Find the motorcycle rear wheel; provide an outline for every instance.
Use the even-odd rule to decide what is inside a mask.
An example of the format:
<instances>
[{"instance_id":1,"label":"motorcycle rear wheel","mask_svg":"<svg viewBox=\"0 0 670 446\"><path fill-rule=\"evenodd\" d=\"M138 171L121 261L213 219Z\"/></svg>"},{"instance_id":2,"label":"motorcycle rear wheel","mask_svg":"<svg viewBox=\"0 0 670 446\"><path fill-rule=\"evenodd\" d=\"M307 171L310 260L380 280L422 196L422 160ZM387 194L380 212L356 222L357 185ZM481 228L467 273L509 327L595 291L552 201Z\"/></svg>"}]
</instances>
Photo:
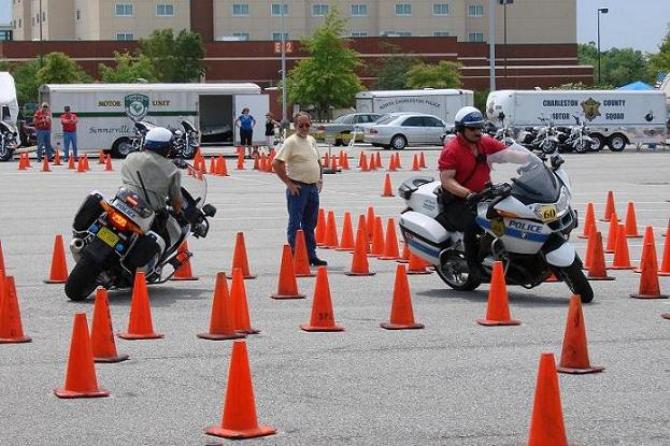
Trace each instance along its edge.
<instances>
[{"instance_id":1,"label":"motorcycle rear wheel","mask_svg":"<svg viewBox=\"0 0 670 446\"><path fill-rule=\"evenodd\" d=\"M579 257L575 257L575 259L571 265L567 267L558 269L560 275L566 284L574 294L578 294L580 296L582 303L588 303L592 301L594 297L593 290L584 273L581 259Z\"/></svg>"},{"instance_id":2,"label":"motorcycle rear wheel","mask_svg":"<svg viewBox=\"0 0 670 446\"><path fill-rule=\"evenodd\" d=\"M71 271L65 284L65 292L69 299L76 301L81 301L86 299L95 289L97 284L96 280L101 271L101 267L84 256L82 256L80 260Z\"/></svg>"},{"instance_id":3,"label":"motorcycle rear wheel","mask_svg":"<svg viewBox=\"0 0 670 446\"><path fill-rule=\"evenodd\" d=\"M451 288L458 291L472 291L480 286L481 281L473 278L468 269L467 263L462 254L456 254L452 253L447 255L441 264L434 267L439 277Z\"/></svg>"}]
</instances>

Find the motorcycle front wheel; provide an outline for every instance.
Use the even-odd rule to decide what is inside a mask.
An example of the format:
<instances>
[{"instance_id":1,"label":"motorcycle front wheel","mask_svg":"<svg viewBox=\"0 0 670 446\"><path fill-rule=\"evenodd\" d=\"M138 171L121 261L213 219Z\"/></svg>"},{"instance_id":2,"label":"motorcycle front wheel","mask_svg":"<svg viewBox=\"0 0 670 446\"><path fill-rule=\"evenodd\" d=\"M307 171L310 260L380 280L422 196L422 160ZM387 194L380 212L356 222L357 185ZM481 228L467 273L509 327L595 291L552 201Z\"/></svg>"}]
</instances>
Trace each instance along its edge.
<instances>
[{"instance_id":1,"label":"motorcycle front wheel","mask_svg":"<svg viewBox=\"0 0 670 446\"><path fill-rule=\"evenodd\" d=\"M68 298L74 301L81 301L87 298L95 289L97 284L96 280L101 271L99 265L82 255L80 260L71 271L65 284L65 292Z\"/></svg>"},{"instance_id":2,"label":"motorcycle front wheel","mask_svg":"<svg viewBox=\"0 0 670 446\"><path fill-rule=\"evenodd\" d=\"M444 257L440 265L436 265L435 269L439 277L451 288L458 291L472 291L479 287L482 281L473 278L469 272L467 262L462 254L450 253Z\"/></svg>"},{"instance_id":3,"label":"motorcycle front wheel","mask_svg":"<svg viewBox=\"0 0 670 446\"><path fill-rule=\"evenodd\" d=\"M579 295L583 303L588 303L592 301L594 297L593 289L584 273L581 259L576 256L574 261L570 266L563 268L558 268L560 276L573 293Z\"/></svg>"}]
</instances>

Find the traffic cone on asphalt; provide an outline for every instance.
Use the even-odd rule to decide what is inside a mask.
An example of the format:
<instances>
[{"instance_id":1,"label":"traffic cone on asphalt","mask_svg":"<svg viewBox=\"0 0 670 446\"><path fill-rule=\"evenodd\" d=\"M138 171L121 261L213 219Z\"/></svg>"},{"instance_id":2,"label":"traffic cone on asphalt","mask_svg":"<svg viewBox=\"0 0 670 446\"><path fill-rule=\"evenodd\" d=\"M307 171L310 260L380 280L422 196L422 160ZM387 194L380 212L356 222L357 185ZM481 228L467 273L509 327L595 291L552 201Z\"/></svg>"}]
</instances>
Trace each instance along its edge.
<instances>
[{"instance_id":1,"label":"traffic cone on asphalt","mask_svg":"<svg viewBox=\"0 0 670 446\"><path fill-rule=\"evenodd\" d=\"M177 259L182 262L175 272L171 280L176 281L190 281L199 280L198 277L193 275L190 260L191 254L188 247L188 243L185 239L184 242L179 246L178 250Z\"/></svg>"},{"instance_id":2,"label":"traffic cone on asphalt","mask_svg":"<svg viewBox=\"0 0 670 446\"><path fill-rule=\"evenodd\" d=\"M162 338L165 335L154 332L150 304L144 272L136 271L132 293L131 304L127 331L117 334L120 338L128 340L155 339Z\"/></svg>"},{"instance_id":3,"label":"traffic cone on asphalt","mask_svg":"<svg viewBox=\"0 0 670 446\"><path fill-rule=\"evenodd\" d=\"M105 288L99 287L96 291L95 303L91 331L91 342L94 361L104 363L114 363L124 361L130 357L126 354L118 354L114 338L112 320L108 302L108 294Z\"/></svg>"},{"instance_id":4,"label":"traffic cone on asphalt","mask_svg":"<svg viewBox=\"0 0 670 446\"><path fill-rule=\"evenodd\" d=\"M210 427L205 431L207 435L236 439L253 438L275 434L277 430L272 427L258 424L255 399L247 350L245 341L239 340L233 342L232 352L229 367L224 407L222 413L222 419L219 425Z\"/></svg>"},{"instance_id":5,"label":"traffic cone on asphalt","mask_svg":"<svg viewBox=\"0 0 670 446\"><path fill-rule=\"evenodd\" d=\"M584 223L582 235L578 235L578 238L584 239L588 239L591 232L595 229L597 230L595 220L595 211L593 202L588 202L587 205L585 218Z\"/></svg>"},{"instance_id":6,"label":"traffic cone on asphalt","mask_svg":"<svg viewBox=\"0 0 670 446\"><path fill-rule=\"evenodd\" d=\"M409 286L405 266L397 264L393 295L392 307L389 322L384 322L380 323L381 327L389 330L412 329L423 329L425 325L415 322L414 317Z\"/></svg>"},{"instance_id":7,"label":"traffic cone on asphalt","mask_svg":"<svg viewBox=\"0 0 670 446\"><path fill-rule=\"evenodd\" d=\"M618 228L616 240L616 247L612 264L608 269L621 270L634 269L630 262L628 244L625 233L625 227L622 223Z\"/></svg>"},{"instance_id":8,"label":"traffic cone on asphalt","mask_svg":"<svg viewBox=\"0 0 670 446\"><path fill-rule=\"evenodd\" d=\"M253 157L254 161L253 166L253 170L260 170L260 157L257 155ZM242 157L244 156L242 153Z\"/></svg>"},{"instance_id":9,"label":"traffic cone on asphalt","mask_svg":"<svg viewBox=\"0 0 670 446\"><path fill-rule=\"evenodd\" d=\"M375 169L382 169L383 167L381 160L381 156L379 152L376 152L375 161Z\"/></svg>"},{"instance_id":10,"label":"traffic cone on asphalt","mask_svg":"<svg viewBox=\"0 0 670 446\"><path fill-rule=\"evenodd\" d=\"M359 215L358 223L357 228L355 234L358 235L358 230L362 230L364 235L364 247L366 255L370 253L370 245L367 227L365 215ZM356 248L356 240L354 246L354 252Z\"/></svg>"},{"instance_id":11,"label":"traffic cone on asphalt","mask_svg":"<svg viewBox=\"0 0 670 446\"><path fill-rule=\"evenodd\" d=\"M658 267L655 256L648 255L643 261L642 266L642 272L640 278L640 283L638 293L630 294L630 297L638 299L663 299L668 298L668 295L662 294L661 295L658 277Z\"/></svg>"},{"instance_id":12,"label":"traffic cone on asphalt","mask_svg":"<svg viewBox=\"0 0 670 446\"><path fill-rule=\"evenodd\" d=\"M409 263L410 257L410 253L409 246L407 242L404 242L402 251L401 256L400 258L396 260L396 262L401 263Z\"/></svg>"},{"instance_id":13,"label":"traffic cone on asphalt","mask_svg":"<svg viewBox=\"0 0 670 446\"><path fill-rule=\"evenodd\" d=\"M507 291L502 262L495 260L493 268L488 297L487 308L485 319L476 319L478 324L486 326L513 325L518 325L522 323L518 320L511 319L509 308Z\"/></svg>"},{"instance_id":14,"label":"traffic cone on asphalt","mask_svg":"<svg viewBox=\"0 0 670 446\"><path fill-rule=\"evenodd\" d=\"M383 255L385 246L385 242L383 229L381 217L375 217L374 222L374 229L372 239L372 243L370 255L372 257L378 257Z\"/></svg>"},{"instance_id":15,"label":"traffic cone on asphalt","mask_svg":"<svg viewBox=\"0 0 670 446\"><path fill-rule=\"evenodd\" d=\"M385 244L383 253L379 257L380 260L397 260L400 256L395 228L395 221L393 218L389 218L387 222Z\"/></svg>"},{"instance_id":16,"label":"traffic cone on asphalt","mask_svg":"<svg viewBox=\"0 0 670 446\"><path fill-rule=\"evenodd\" d=\"M235 327L236 331L248 334L256 334L261 331L251 327L249 312L243 273L240 268L234 268L232 276L231 295Z\"/></svg>"},{"instance_id":17,"label":"traffic cone on asphalt","mask_svg":"<svg viewBox=\"0 0 670 446\"><path fill-rule=\"evenodd\" d=\"M633 202L628 202L627 206L627 210L625 220L625 231L626 237L631 238L642 238L642 235L638 234L637 221L635 211L635 207Z\"/></svg>"},{"instance_id":18,"label":"traffic cone on asphalt","mask_svg":"<svg viewBox=\"0 0 670 446\"><path fill-rule=\"evenodd\" d=\"M60 398L82 398L105 397L109 396L109 392L105 389L99 388L97 380L92 348L85 313L76 313L74 317L74 321L68 361L64 387L60 388L54 389L54 394Z\"/></svg>"},{"instance_id":19,"label":"traffic cone on asphalt","mask_svg":"<svg viewBox=\"0 0 670 446\"><path fill-rule=\"evenodd\" d=\"M339 171L338 170L338 161L336 156L332 156L330 160L330 169L335 172Z\"/></svg>"},{"instance_id":20,"label":"traffic cone on asphalt","mask_svg":"<svg viewBox=\"0 0 670 446\"><path fill-rule=\"evenodd\" d=\"M75 158L72 154L72 156L70 156L68 160L68 164L67 169L70 170L75 170Z\"/></svg>"},{"instance_id":21,"label":"traffic cone on asphalt","mask_svg":"<svg viewBox=\"0 0 670 446\"><path fill-rule=\"evenodd\" d=\"M326 224L326 234L324 242L322 248L327 249L334 249L338 247L338 239L337 226L334 213L331 209L328 213Z\"/></svg>"},{"instance_id":22,"label":"traffic cone on asphalt","mask_svg":"<svg viewBox=\"0 0 670 446\"><path fill-rule=\"evenodd\" d=\"M5 276L4 269L0 274L0 344L11 343L22 343L31 342L31 338L24 335L17 293L14 278L11 276Z\"/></svg>"},{"instance_id":23,"label":"traffic cone on asphalt","mask_svg":"<svg viewBox=\"0 0 670 446\"><path fill-rule=\"evenodd\" d=\"M418 154L414 154L413 157L412 167L412 171L420 171L421 169L418 156L416 155Z\"/></svg>"},{"instance_id":24,"label":"traffic cone on asphalt","mask_svg":"<svg viewBox=\"0 0 670 446\"><path fill-rule=\"evenodd\" d=\"M372 240L374 231L375 219L375 215L374 208L370 205L367 209L367 211L365 223L367 232L368 240Z\"/></svg>"},{"instance_id":25,"label":"traffic cone on asphalt","mask_svg":"<svg viewBox=\"0 0 670 446\"><path fill-rule=\"evenodd\" d=\"M88 159L87 154L84 154L84 166L86 171L89 171L90 169L90 167Z\"/></svg>"},{"instance_id":26,"label":"traffic cone on asphalt","mask_svg":"<svg viewBox=\"0 0 670 446\"><path fill-rule=\"evenodd\" d=\"M327 151L323 156L322 165L326 167L330 166L330 159L329 154Z\"/></svg>"},{"instance_id":27,"label":"traffic cone on asphalt","mask_svg":"<svg viewBox=\"0 0 670 446\"><path fill-rule=\"evenodd\" d=\"M408 275L421 275L432 274L432 271L427 269L427 263L421 258L417 256L410 252L409 255L409 262L407 272Z\"/></svg>"},{"instance_id":28,"label":"traffic cone on asphalt","mask_svg":"<svg viewBox=\"0 0 670 446\"><path fill-rule=\"evenodd\" d=\"M65 283L68 277L68 273L64 248L62 235L59 234L55 237L49 278L43 282L50 284L58 284Z\"/></svg>"},{"instance_id":29,"label":"traffic cone on asphalt","mask_svg":"<svg viewBox=\"0 0 670 446\"><path fill-rule=\"evenodd\" d=\"M272 294L270 298L277 299L301 299L306 298L304 294L299 293L295 272L293 257L291 253L291 248L288 244L284 244L281 263L278 282L278 287L276 293Z\"/></svg>"},{"instance_id":30,"label":"traffic cone on asphalt","mask_svg":"<svg viewBox=\"0 0 670 446\"><path fill-rule=\"evenodd\" d=\"M226 276L224 272L217 272L213 296L212 305L209 328L209 332L197 334L197 337L210 340L218 340L237 339L247 337L244 333L236 332L235 327L232 299L229 293Z\"/></svg>"},{"instance_id":31,"label":"traffic cone on asphalt","mask_svg":"<svg viewBox=\"0 0 670 446\"><path fill-rule=\"evenodd\" d=\"M605 263L605 258L602 245L602 235L599 231L591 234L590 241L593 240L591 259L591 264L589 265L587 278L590 280L615 280L615 278L607 275L607 271Z\"/></svg>"},{"instance_id":32,"label":"traffic cone on asphalt","mask_svg":"<svg viewBox=\"0 0 670 446\"><path fill-rule=\"evenodd\" d=\"M28 168L32 168L32 167L29 154L27 152L25 157L26 167Z\"/></svg>"},{"instance_id":33,"label":"traffic cone on asphalt","mask_svg":"<svg viewBox=\"0 0 670 446\"><path fill-rule=\"evenodd\" d=\"M357 233L355 250L352 259L351 271L345 272L346 275L353 276L368 276L376 274L370 271L366 252L367 238L364 230L359 227Z\"/></svg>"},{"instance_id":34,"label":"traffic cone on asphalt","mask_svg":"<svg viewBox=\"0 0 670 446\"><path fill-rule=\"evenodd\" d=\"M665 239L664 243L663 256L661 264L658 275L661 276L670 276L670 232L669 232ZM670 231L670 226L669 224L668 231Z\"/></svg>"},{"instance_id":35,"label":"traffic cone on asphalt","mask_svg":"<svg viewBox=\"0 0 670 446\"><path fill-rule=\"evenodd\" d=\"M343 151L343 158L341 164L342 168L345 170L350 170L350 168L347 153Z\"/></svg>"},{"instance_id":36,"label":"traffic cone on asphalt","mask_svg":"<svg viewBox=\"0 0 670 446\"><path fill-rule=\"evenodd\" d=\"M308 324L301 324L300 328L305 331L312 332L321 332L344 331L343 327L336 325L334 315L326 267L318 267L310 321Z\"/></svg>"},{"instance_id":37,"label":"traffic cone on asphalt","mask_svg":"<svg viewBox=\"0 0 670 446\"><path fill-rule=\"evenodd\" d=\"M105 159L105 171L113 171L112 161L111 159L111 155L107 155Z\"/></svg>"},{"instance_id":38,"label":"traffic cone on asphalt","mask_svg":"<svg viewBox=\"0 0 670 446\"><path fill-rule=\"evenodd\" d=\"M616 248L616 239L618 232L618 219L615 211L613 214L613 218L610 218L609 223L607 244L605 249L605 253L614 253Z\"/></svg>"},{"instance_id":39,"label":"traffic cone on asphalt","mask_svg":"<svg viewBox=\"0 0 670 446\"><path fill-rule=\"evenodd\" d=\"M310 269L305 237L303 230L297 230L296 234L295 243L294 268L296 277L313 277L315 275Z\"/></svg>"},{"instance_id":40,"label":"traffic cone on asphalt","mask_svg":"<svg viewBox=\"0 0 670 446\"><path fill-rule=\"evenodd\" d=\"M560 360L557 370L562 373L575 374L585 374L602 372L604 367L591 366L589 360L585 324L582 310L581 299L579 295L573 295L570 301Z\"/></svg>"},{"instance_id":41,"label":"traffic cone on asphalt","mask_svg":"<svg viewBox=\"0 0 670 446\"><path fill-rule=\"evenodd\" d=\"M103 150L100 150L99 153L99 159L98 164L102 164L101 165L105 164L105 154Z\"/></svg>"},{"instance_id":42,"label":"traffic cone on asphalt","mask_svg":"<svg viewBox=\"0 0 670 446\"><path fill-rule=\"evenodd\" d=\"M236 165L237 170L244 170L244 155L242 154L238 154L237 159L237 167Z\"/></svg>"},{"instance_id":43,"label":"traffic cone on asphalt","mask_svg":"<svg viewBox=\"0 0 670 446\"><path fill-rule=\"evenodd\" d=\"M614 196L612 191L608 191L607 195L605 211L603 217L601 221L609 222L614 214L616 217L616 212L614 200Z\"/></svg>"},{"instance_id":44,"label":"traffic cone on asphalt","mask_svg":"<svg viewBox=\"0 0 670 446\"><path fill-rule=\"evenodd\" d=\"M588 237L584 256L583 261L583 269L588 270L591 266L595 241L595 237L593 236L594 232L591 232Z\"/></svg>"},{"instance_id":45,"label":"traffic cone on asphalt","mask_svg":"<svg viewBox=\"0 0 670 446\"><path fill-rule=\"evenodd\" d=\"M427 168L424 152L422 150L419 155L419 164L420 168Z\"/></svg>"},{"instance_id":46,"label":"traffic cone on asphalt","mask_svg":"<svg viewBox=\"0 0 670 446\"><path fill-rule=\"evenodd\" d=\"M397 169L401 169L402 168L401 157L400 159L400 155L397 151L396 156L396 167Z\"/></svg>"},{"instance_id":47,"label":"traffic cone on asphalt","mask_svg":"<svg viewBox=\"0 0 670 446\"><path fill-rule=\"evenodd\" d=\"M84 160L84 156L80 156L77 161L77 170L76 168L77 173L85 173L86 171Z\"/></svg>"},{"instance_id":48,"label":"traffic cone on asphalt","mask_svg":"<svg viewBox=\"0 0 670 446\"><path fill-rule=\"evenodd\" d=\"M231 271L233 271L237 268L241 269L244 279L254 279L258 276L251 274L248 262L245 244L244 233L239 231L236 235L236 240L234 249L234 253L232 262ZM233 278L230 275L229 278Z\"/></svg>"},{"instance_id":49,"label":"traffic cone on asphalt","mask_svg":"<svg viewBox=\"0 0 670 446\"><path fill-rule=\"evenodd\" d=\"M315 230L315 240L317 246L323 246L325 242L326 238L326 225L325 210L319 207L317 218L317 224Z\"/></svg>"},{"instance_id":50,"label":"traffic cone on asphalt","mask_svg":"<svg viewBox=\"0 0 670 446\"><path fill-rule=\"evenodd\" d=\"M359 167L361 172L367 172L369 169L367 158L366 154L363 152L361 152L359 163Z\"/></svg>"},{"instance_id":51,"label":"traffic cone on asphalt","mask_svg":"<svg viewBox=\"0 0 670 446\"><path fill-rule=\"evenodd\" d=\"M385 176L382 197L394 197L394 196L391 183L390 176L388 173Z\"/></svg>"},{"instance_id":52,"label":"traffic cone on asphalt","mask_svg":"<svg viewBox=\"0 0 670 446\"><path fill-rule=\"evenodd\" d=\"M353 251L355 247L355 243L354 239L353 230L350 211L349 213L348 211L344 213L343 225L341 237L339 245L336 249L338 251Z\"/></svg>"},{"instance_id":53,"label":"traffic cone on asphalt","mask_svg":"<svg viewBox=\"0 0 670 446\"><path fill-rule=\"evenodd\" d=\"M654 237L653 228L650 224L645 229L644 237L642 243L643 248L642 248L639 267L634 270L635 273L640 273L642 272L641 268L645 258L649 255L653 255L657 263L658 263L655 246L655 241ZM650 245L649 247L646 245Z\"/></svg>"},{"instance_id":54,"label":"traffic cone on asphalt","mask_svg":"<svg viewBox=\"0 0 670 446\"><path fill-rule=\"evenodd\" d=\"M25 160L25 153L22 153L19 155L18 170L26 170L27 168L27 166Z\"/></svg>"},{"instance_id":55,"label":"traffic cone on asphalt","mask_svg":"<svg viewBox=\"0 0 670 446\"><path fill-rule=\"evenodd\" d=\"M555 362L554 353L542 353L540 359L534 401L531 418L529 433L528 446L568 446L564 425L558 378Z\"/></svg>"},{"instance_id":56,"label":"traffic cone on asphalt","mask_svg":"<svg viewBox=\"0 0 670 446\"><path fill-rule=\"evenodd\" d=\"M43 158L42 167L41 171L44 172L51 172L49 165L49 161L47 156L45 155Z\"/></svg>"},{"instance_id":57,"label":"traffic cone on asphalt","mask_svg":"<svg viewBox=\"0 0 670 446\"><path fill-rule=\"evenodd\" d=\"M360 168L361 168L362 164L362 160L365 154L365 153L362 149L359 153L359 157L357 167Z\"/></svg>"},{"instance_id":58,"label":"traffic cone on asphalt","mask_svg":"<svg viewBox=\"0 0 670 446\"><path fill-rule=\"evenodd\" d=\"M55 151L54 161L54 165L56 166L60 166L61 164L61 159L60 152L57 148Z\"/></svg>"},{"instance_id":59,"label":"traffic cone on asphalt","mask_svg":"<svg viewBox=\"0 0 670 446\"><path fill-rule=\"evenodd\" d=\"M395 160L395 156L392 154L389 159L388 166L387 170L391 172L396 171Z\"/></svg>"}]
</instances>

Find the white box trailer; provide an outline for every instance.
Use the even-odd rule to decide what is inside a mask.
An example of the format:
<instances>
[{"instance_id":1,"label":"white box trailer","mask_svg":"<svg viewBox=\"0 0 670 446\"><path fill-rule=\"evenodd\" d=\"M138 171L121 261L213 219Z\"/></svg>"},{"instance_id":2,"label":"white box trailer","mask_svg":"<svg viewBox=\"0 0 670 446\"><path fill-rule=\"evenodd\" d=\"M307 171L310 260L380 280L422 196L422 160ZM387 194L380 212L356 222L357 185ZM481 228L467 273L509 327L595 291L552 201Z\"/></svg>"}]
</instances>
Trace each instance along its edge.
<instances>
[{"instance_id":1,"label":"white box trailer","mask_svg":"<svg viewBox=\"0 0 670 446\"><path fill-rule=\"evenodd\" d=\"M9 72L0 72L0 161L7 161L11 159L15 150L21 143L19 132L17 126L17 121L19 109L14 79Z\"/></svg>"},{"instance_id":2,"label":"white box trailer","mask_svg":"<svg viewBox=\"0 0 670 446\"><path fill-rule=\"evenodd\" d=\"M668 114L665 95L660 91L584 90L498 90L490 93L487 99L486 112L488 119L497 123L503 115L505 124L515 129L542 125L540 117L551 119L557 127L575 125L574 115L586 120L586 124L591 131L591 135L601 146L606 143L613 151L623 150L626 144L659 144L666 141Z\"/></svg>"},{"instance_id":3,"label":"white box trailer","mask_svg":"<svg viewBox=\"0 0 670 446\"><path fill-rule=\"evenodd\" d=\"M396 90L362 91L356 94L356 112L361 113L378 113L383 114L395 112L411 112L431 114L440 118L448 125L453 125L454 117L458 110L465 106L472 106L474 102L474 95L471 90L453 89L422 89L418 90Z\"/></svg>"},{"instance_id":4,"label":"white box trailer","mask_svg":"<svg viewBox=\"0 0 670 446\"><path fill-rule=\"evenodd\" d=\"M52 145L62 141L62 133L58 118L62 113L64 106L69 105L79 118L77 130L78 149L83 152L111 151L113 155L118 155L118 147L135 134L134 121L144 120L156 125L174 129L181 128L181 120L189 120L200 131L202 144L231 145L239 142L239 133L234 126L234 121L244 107L248 107L257 121L254 133L254 143L264 143L265 138L263 128L264 116L269 110L269 96L261 93L261 87L252 83L191 83L181 84L140 83L136 84L45 84L40 89L40 100L50 104L55 123L52 129Z\"/></svg>"}]
</instances>

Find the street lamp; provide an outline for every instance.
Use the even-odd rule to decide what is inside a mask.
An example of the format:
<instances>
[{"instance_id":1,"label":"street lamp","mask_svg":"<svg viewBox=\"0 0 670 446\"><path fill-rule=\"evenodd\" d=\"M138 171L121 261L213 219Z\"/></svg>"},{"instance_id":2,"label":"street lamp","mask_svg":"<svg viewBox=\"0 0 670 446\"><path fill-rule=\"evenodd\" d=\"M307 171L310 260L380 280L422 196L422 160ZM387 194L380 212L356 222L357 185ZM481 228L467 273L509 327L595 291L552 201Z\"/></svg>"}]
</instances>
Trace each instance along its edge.
<instances>
[{"instance_id":1,"label":"street lamp","mask_svg":"<svg viewBox=\"0 0 670 446\"><path fill-rule=\"evenodd\" d=\"M286 125L287 121L287 108L286 70L286 59L285 24L285 14L287 7L288 9L287 3L283 3L280 5L281 11L281 59L282 91L282 119L281 123L282 127Z\"/></svg>"},{"instance_id":2,"label":"street lamp","mask_svg":"<svg viewBox=\"0 0 670 446\"><path fill-rule=\"evenodd\" d=\"M598 84L602 83L601 82L601 61L600 38L600 14L608 14L608 8L598 8L597 11L597 49L598 55L597 53L598 59Z\"/></svg>"},{"instance_id":3,"label":"street lamp","mask_svg":"<svg viewBox=\"0 0 670 446\"><path fill-rule=\"evenodd\" d=\"M499 4L503 5L503 32L504 38L503 36L504 44L504 67L505 65L504 74L505 82L507 78L507 54L508 50L507 45L507 4L513 4L513 0L499 0Z\"/></svg>"}]
</instances>

